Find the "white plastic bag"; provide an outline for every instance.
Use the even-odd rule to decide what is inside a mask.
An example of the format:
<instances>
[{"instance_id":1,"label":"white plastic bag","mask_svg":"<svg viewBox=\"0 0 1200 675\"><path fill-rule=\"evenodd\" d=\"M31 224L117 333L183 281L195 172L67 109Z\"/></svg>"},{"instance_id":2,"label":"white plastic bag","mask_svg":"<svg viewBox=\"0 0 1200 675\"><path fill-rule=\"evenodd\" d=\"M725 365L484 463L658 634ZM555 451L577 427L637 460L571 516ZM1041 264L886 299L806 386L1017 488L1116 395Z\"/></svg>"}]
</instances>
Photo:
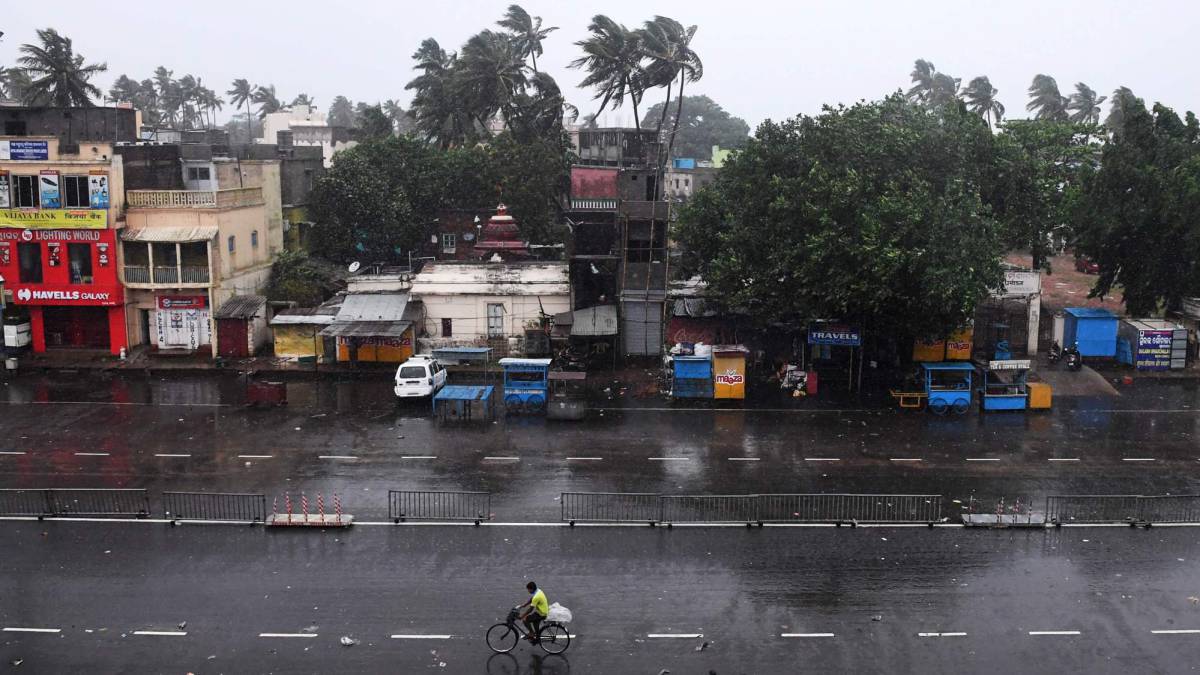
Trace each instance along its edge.
<instances>
[{"instance_id":1,"label":"white plastic bag","mask_svg":"<svg viewBox=\"0 0 1200 675\"><path fill-rule=\"evenodd\" d=\"M550 605L546 620L561 623L569 623L572 619L572 614L569 609L557 603L554 603Z\"/></svg>"}]
</instances>

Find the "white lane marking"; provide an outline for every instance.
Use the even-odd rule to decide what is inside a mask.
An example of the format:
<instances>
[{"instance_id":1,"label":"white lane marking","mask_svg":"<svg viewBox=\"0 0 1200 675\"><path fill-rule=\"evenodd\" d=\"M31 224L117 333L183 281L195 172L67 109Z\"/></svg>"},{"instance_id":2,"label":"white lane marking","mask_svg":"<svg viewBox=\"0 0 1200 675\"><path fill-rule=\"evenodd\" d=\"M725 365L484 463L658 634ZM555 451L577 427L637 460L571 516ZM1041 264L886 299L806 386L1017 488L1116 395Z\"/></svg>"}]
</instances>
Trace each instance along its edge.
<instances>
[{"instance_id":1,"label":"white lane marking","mask_svg":"<svg viewBox=\"0 0 1200 675\"><path fill-rule=\"evenodd\" d=\"M1152 462L1157 460L1154 458L1122 458L1122 461L1131 462Z\"/></svg>"},{"instance_id":2,"label":"white lane marking","mask_svg":"<svg viewBox=\"0 0 1200 675\"><path fill-rule=\"evenodd\" d=\"M238 458L249 459L266 459L273 458L273 455L238 455Z\"/></svg>"},{"instance_id":3,"label":"white lane marking","mask_svg":"<svg viewBox=\"0 0 1200 675\"><path fill-rule=\"evenodd\" d=\"M1078 458L1048 458L1048 461L1053 462L1077 462L1081 460Z\"/></svg>"},{"instance_id":4,"label":"white lane marking","mask_svg":"<svg viewBox=\"0 0 1200 675\"><path fill-rule=\"evenodd\" d=\"M569 461L602 461L603 457L567 457L566 460Z\"/></svg>"},{"instance_id":5,"label":"white lane marking","mask_svg":"<svg viewBox=\"0 0 1200 675\"><path fill-rule=\"evenodd\" d=\"M0 451L0 455L24 455L27 453L24 451Z\"/></svg>"},{"instance_id":6,"label":"white lane marking","mask_svg":"<svg viewBox=\"0 0 1200 675\"><path fill-rule=\"evenodd\" d=\"M411 634L395 634L390 636L391 639L415 639L420 640L424 639L431 640L443 640L452 639L453 635Z\"/></svg>"},{"instance_id":7,"label":"white lane marking","mask_svg":"<svg viewBox=\"0 0 1200 675\"><path fill-rule=\"evenodd\" d=\"M486 456L482 458L485 461L520 461L520 456Z\"/></svg>"},{"instance_id":8,"label":"white lane marking","mask_svg":"<svg viewBox=\"0 0 1200 675\"><path fill-rule=\"evenodd\" d=\"M207 403L155 403L119 402L73 401L1 401L0 405L75 405L98 406L132 406L175 407L231 407L235 404Z\"/></svg>"},{"instance_id":9,"label":"white lane marking","mask_svg":"<svg viewBox=\"0 0 1200 675\"><path fill-rule=\"evenodd\" d=\"M761 458L755 457L729 457L727 461L760 461Z\"/></svg>"},{"instance_id":10,"label":"white lane marking","mask_svg":"<svg viewBox=\"0 0 1200 675\"><path fill-rule=\"evenodd\" d=\"M924 461L920 458L889 458L889 461L896 462L919 462Z\"/></svg>"},{"instance_id":11,"label":"white lane marking","mask_svg":"<svg viewBox=\"0 0 1200 675\"><path fill-rule=\"evenodd\" d=\"M781 633L780 638L812 638L835 637L835 633Z\"/></svg>"},{"instance_id":12,"label":"white lane marking","mask_svg":"<svg viewBox=\"0 0 1200 675\"><path fill-rule=\"evenodd\" d=\"M814 462L835 462L840 461L840 458L834 458L812 457L806 457L803 461Z\"/></svg>"},{"instance_id":13,"label":"white lane marking","mask_svg":"<svg viewBox=\"0 0 1200 675\"><path fill-rule=\"evenodd\" d=\"M403 455L399 457L402 459L416 459L429 460L436 459L436 456L423 456L407 455Z\"/></svg>"},{"instance_id":14,"label":"white lane marking","mask_svg":"<svg viewBox=\"0 0 1200 675\"><path fill-rule=\"evenodd\" d=\"M186 636L188 632L184 631L134 631L133 635L154 636Z\"/></svg>"},{"instance_id":15,"label":"white lane marking","mask_svg":"<svg viewBox=\"0 0 1200 675\"><path fill-rule=\"evenodd\" d=\"M153 456L163 458L189 458L192 456L189 454L183 454L161 453L157 453Z\"/></svg>"},{"instance_id":16,"label":"white lane marking","mask_svg":"<svg viewBox=\"0 0 1200 675\"><path fill-rule=\"evenodd\" d=\"M1077 630L1062 630L1060 631L1029 631L1028 634L1032 636L1076 636L1082 634Z\"/></svg>"},{"instance_id":17,"label":"white lane marking","mask_svg":"<svg viewBox=\"0 0 1200 675\"><path fill-rule=\"evenodd\" d=\"M997 462L1001 461L1000 458L966 458L966 461L971 462Z\"/></svg>"},{"instance_id":18,"label":"white lane marking","mask_svg":"<svg viewBox=\"0 0 1200 675\"><path fill-rule=\"evenodd\" d=\"M919 632L917 637L959 637L966 636L967 632Z\"/></svg>"},{"instance_id":19,"label":"white lane marking","mask_svg":"<svg viewBox=\"0 0 1200 675\"><path fill-rule=\"evenodd\" d=\"M647 638L687 638L694 639L703 637L703 634L699 633L690 634L677 634L657 633L647 634Z\"/></svg>"},{"instance_id":20,"label":"white lane marking","mask_svg":"<svg viewBox=\"0 0 1200 675\"><path fill-rule=\"evenodd\" d=\"M20 627L4 627L2 632L17 632L40 633L61 633L61 628L42 628Z\"/></svg>"},{"instance_id":21,"label":"white lane marking","mask_svg":"<svg viewBox=\"0 0 1200 675\"><path fill-rule=\"evenodd\" d=\"M686 457L648 457L647 459L650 461L690 461L690 458Z\"/></svg>"},{"instance_id":22,"label":"white lane marking","mask_svg":"<svg viewBox=\"0 0 1200 675\"><path fill-rule=\"evenodd\" d=\"M319 635L316 633L260 633L257 637L264 638L315 638Z\"/></svg>"},{"instance_id":23,"label":"white lane marking","mask_svg":"<svg viewBox=\"0 0 1200 675\"><path fill-rule=\"evenodd\" d=\"M109 456L109 453L103 452L75 452L74 454L77 456Z\"/></svg>"},{"instance_id":24,"label":"white lane marking","mask_svg":"<svg viewBox=\"0 0 1200 675\"><path fill-rule=\"evenodd\" d=\"M1200 629L1168 629L1166 630L1151 630L1151 634L1175 635L1173 634L1200 634Z\"/></svg>"},{"instance_id":25,"label":"white lane marking","mask_svg":"<svg viewBox=\"0 0 1200 675\"><path fill-rule=\"evenodd\" d=\"M319 455L318 457L319 459L340 460L355 460L359 459L355 456L345 455Z\"/></svg>"}]
</instances>

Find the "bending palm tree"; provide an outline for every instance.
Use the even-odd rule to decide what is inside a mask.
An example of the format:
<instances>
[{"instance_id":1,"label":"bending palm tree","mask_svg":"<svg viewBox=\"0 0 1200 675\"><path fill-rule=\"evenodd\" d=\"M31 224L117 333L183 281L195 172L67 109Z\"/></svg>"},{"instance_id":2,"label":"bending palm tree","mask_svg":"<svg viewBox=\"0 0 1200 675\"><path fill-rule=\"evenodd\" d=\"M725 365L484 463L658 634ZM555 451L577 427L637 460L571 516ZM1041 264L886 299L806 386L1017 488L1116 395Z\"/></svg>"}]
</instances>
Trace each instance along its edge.
<instances>
[{"instance_id":1,"label":"bending palm tree","mask_svg":"<svg viewBox=\"0 0 1200 675\"><path fill-rule=\"evenodd\" d=\"M248 132L247 140L252 143L253 137L250 102L251 103L253 97L254 87L245 77L233 80L231 89L225 93L230 97L230 102L233 107L238 108L244 105L246 109Z\"/></svg>"},{"instance_id":2,"label":"bending palm tree","mask_svg":"<svg viewBox=\"0 0 1200 675\"><path fill-rule=\"evenodd\" d=\"M1076 85L1076 92L1070 96L1067 107L1071 112L1069 119L1073 122L1087 124L1099 124L1101 110L1100 105L1108 98L1104 96L1097 96L1096 92L1080 81Z\"/></svg>"},{"instance_id":3,"label":"bending palm tree","mask_svg":"<svg viewBox=\"0 0 1200 675\"><path fill-rule=\"evenodd\" d=\"M616 109L628 95L633 105L635 125L640 133L640 117L638 113L638 105L643 95L644 72L642 67L643 55L640 31L633 31L603 15L596 15L588 28L592 36L575 44L583 49L585 55L571 62L570 68L585 68L588 73L579 86L584 88L597 87L595 98L603 98L599 110L590 117L589 126L594 126L596 120L611 101Z\"/></svg>"},{"instance_id":4,"label":"bending palm tree","mask_svg":"<svg viewBox=\"0 0 1200 675\"><path fill-rule=\"evenodd\" d=\"M1031 99L1026 107L1027 111L1035 112L1035 118L1047 120L1064 121L1068 120L1067 106L1069 99L1061 95L1056 82L1052 77L1042 74L1037 74L1033 80L1028 90Z\"/></svg>"},{"instance_id":5,"label":"bending palm tree","mask_svg":"<svg viewBox=\"0 0 1200 675\"><path fill-rule=\"evenodd\" d=\"M427 139L435 141L443 149L464 143L474 136L474 127L461 100L456 93L458 89L458 57L454 54L447 54L433 38L425 39L412 57L416 62L414 69L422 72L405 86L415 91L411 107L418 129Z\"/></svg>"},{"instance_id":6,"label":"bending palm tree","mask_svg":"<svg viewBox=\"0 0 1200 675\"><path fill-rule=\"evenodd\" d=\"M511 42L503 35L485 30L469 39L463 48L460 63L459 94L468 101L468 108L478 123L485 127L497 113L507 117L512 111L514 97L525 92L528 82L523 61Z\"/></svg>"},{"instance_id":7,"label":"bending palm tree","mask_svg":"<svg viewBox=\"0 0 1200 675\"><path fill-rule=\"evenodd\" d=\"M1136 104L1138 100L1132 90L1127 87L1121 86L1113 92L1109 115L1106 118L1104 124L1109 131L1115 135L1121 133L1123 130L1125 118L1125 112L1127 107Z\"/></svg>"},{"instance_id":8,"label":"bending palm tree","mask_svg":"<svg viewBox=\"0 0 1200 675\"><path fill-rule=\"evenodd\" d=\"M910 75L914 84L906 93L906 96L911 102L924 105L930 101L934 87L934 80L936 73L936 68L933 63L922 59L917 59L914 64L914 68Z\"/></svg>"},{"instance_id":9,"label":"bending palm tree","mask_svg":"<svg viewBox=\"0 0 1200 675\"><path fill-rule=\"evenodd\" d=\"M36 30L41 45L25 44L20 47L21 56L17 61L31 80L24 96L27 104L44 101L59 107L81 106L88 107L94 105L91 97L102 97L102 91L88 81L95 75L107 70L107 64L86 64L83 56L74 53L71 39L62 36L51 28Z\"/></svg>"},{"instance_id":10,"label":"bending palm tree","mask_svg":"<svg viewBox=\"0 0 1200 675\"><path fill-rule=\"evenodd\" d=\"M660 117L659 130L665 122L666 112L670 102L671 84L677 75L679 79L678 102L673 128L669 137L667 151L659 160L659 174L670 157L682 114L683 90L686 81L698 81L703 76L703 66L698 56L690 48L690 43L698 29L695 25L685 28L678 21L657 15L653 20L646 23L643 32L644 53L650 61L646 69L648 82L654 84L667 84L667 99ZM660 175L658 181L660 194L662 190Z\"/></svg>"},{"instance_id":11,"label":"bending palm tree","mask_svg":"<svg viewBox=\"0 0 1200 675\"><path fill-rule=\"evenodd\" d=\"M506 14L497 24L512 33L512 41L523 59L529 56L532 60L532 69L536 74L537 70L536 57L543 54L542 41L553 31L558 27L542 28L542 17L532 17L519 5L513 4L508 7Z\"/></svg>"},{"instance_id":12,"label":"bending palm tree","mask_svg":"<svg viewBox=\"0 0 1200 675\"><path fill-rule=\"evenodd\" d=\"M999 91L990 82L989 78L985 76L980 76L971 80L969 84L962 90L966 100L966 106L968 110L983 117L991 127L999 123L1005 112L1005 107L995 98Z\"/></svg>"},{"instance_id":13,"label":"bending palm tree","mask_svg":"<svg viewBox=\"0 0 1200 675\"><path fill-rule=\"evenodd\" d=\"M259 117L264 118L268 114L280 111L283 107L276 94L276 89L274 85L260 85L255 90L252 97L253 102L259 105Z\"/></svg>"}]
</instances>

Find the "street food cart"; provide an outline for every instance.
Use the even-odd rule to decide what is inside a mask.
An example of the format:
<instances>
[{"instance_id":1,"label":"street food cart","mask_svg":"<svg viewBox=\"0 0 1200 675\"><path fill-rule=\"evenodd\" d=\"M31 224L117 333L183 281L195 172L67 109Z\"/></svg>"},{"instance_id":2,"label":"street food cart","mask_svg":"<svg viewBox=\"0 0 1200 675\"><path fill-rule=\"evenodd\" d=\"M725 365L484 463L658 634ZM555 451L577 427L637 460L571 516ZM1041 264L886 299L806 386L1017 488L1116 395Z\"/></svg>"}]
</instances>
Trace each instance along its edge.
<instances>
[{"instance_id":1,"label":"street food cart","mask_svg":"<svg viewBox=\"0 0 1200 675\"><path fill-rule=\"evenodd\" d=\"M672 357L672 365L671 396L676 399L685 398L712 399L714 395L713 361L711 356L676 355Z\"/></svg>"},{"instance_id":2,"label":"street food cart","mask_svg":"<svg viewBox=\"0 0 1200 675\"><path fill-rule=\"evenodd\" d=\"M724 346L714 346L712 350L713 362L712 361L714 388L713 397L717 399L745 399L745 394L747 349L740 345L728 345Z\"/></svg>"},{"instance_id":3,"label":"street food cart","mask_svg":"<svg viewBox=\"0 0 1200 675\"><path fill-rule=\"evenodd\" d=\"M556 371L548 373L549 395L548 403L546 411L548 419L564 420L580 420L586 418L588 407L586 397L586 372L572 371Z\"/></svg>"},{"instance_id":4,"label":"street food cart","mask_svg":"<svg viewBox=\"0 0 1200 675\"><path fill-rule=\"evenodd\" d=\"M548 377L551 359L547 358L510 358L499 359L504 377L504 401L506 412L540 412L545 409L549 390Z\"/></svg>"},{"instance_id":5,"label":"street food cart","mask_svg":"<svg viewBox=\"0 0 1200 675\"><path fill-rule=\"evenodd\" d=\"M1027 376L1032 363L1029 359L989 360L983 370L982 394L981 405L983 411L1008 410L1026 410L1029 406L1029 388L1027 382Z\"/></svg>"},{"instance_id":6,"label":"street food cart","mask_svg":"<svg viewBox=\"0 0 1200 675\"><path fill-rule=\"evenodd\" d=\"M940 363L922 363L928 409L937 415L943 415L952 410L957 414L963 414L968 411L973 401L972 381L975 367L970 363L956 362L942 362Z\"/></svg>"}]
</instances>

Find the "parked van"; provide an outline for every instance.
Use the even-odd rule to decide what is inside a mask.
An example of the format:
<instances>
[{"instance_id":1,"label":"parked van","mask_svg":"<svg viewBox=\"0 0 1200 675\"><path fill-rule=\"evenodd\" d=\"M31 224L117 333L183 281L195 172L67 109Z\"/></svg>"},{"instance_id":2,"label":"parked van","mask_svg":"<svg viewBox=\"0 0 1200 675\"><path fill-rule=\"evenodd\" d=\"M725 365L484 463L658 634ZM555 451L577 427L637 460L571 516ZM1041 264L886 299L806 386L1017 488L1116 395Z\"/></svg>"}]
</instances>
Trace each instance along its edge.
<instances>
[{"instance_id":1,"label":"parked van","mask_svg":"<svg viewBox=\"0 0 1200 675\"><path fill-rule=\"evenodd\" d=\"M428 355L418 355L410 358L401 364L396 371L394 391L397 397L403 398L426 397L432 396L446 384L447 378L447 373L445 369L436 359Z\"/></svg>"}]
</instances>

